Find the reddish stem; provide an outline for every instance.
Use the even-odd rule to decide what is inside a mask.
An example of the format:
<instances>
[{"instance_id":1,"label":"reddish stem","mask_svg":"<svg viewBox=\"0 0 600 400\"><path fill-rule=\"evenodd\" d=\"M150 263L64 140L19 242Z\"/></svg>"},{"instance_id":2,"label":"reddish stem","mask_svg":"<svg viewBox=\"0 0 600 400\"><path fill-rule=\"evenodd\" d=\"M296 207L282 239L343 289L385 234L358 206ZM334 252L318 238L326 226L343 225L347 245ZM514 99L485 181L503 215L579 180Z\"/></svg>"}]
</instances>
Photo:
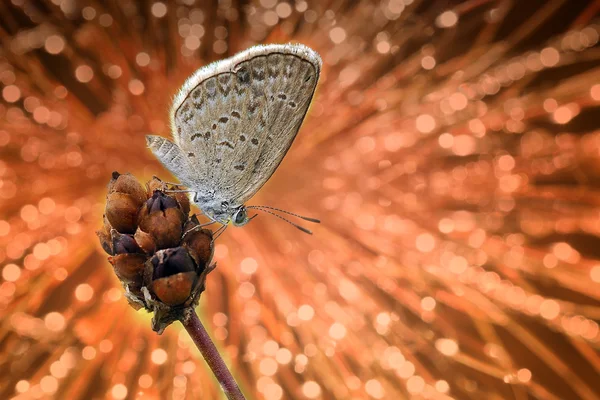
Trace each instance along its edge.
<instances>
[{"instance_id":1,"label":"reddish stem","mask_svg":"<svg viewBox=\"0 0 600 400\"><path fill-rule=\"evenodd\" d=\"M181 322L191 337L219 382L224 392L229 400L245 400L245 398L236 382L227 367L196 313L191 307L184 314Z\"/></svg>"}]
</instances>

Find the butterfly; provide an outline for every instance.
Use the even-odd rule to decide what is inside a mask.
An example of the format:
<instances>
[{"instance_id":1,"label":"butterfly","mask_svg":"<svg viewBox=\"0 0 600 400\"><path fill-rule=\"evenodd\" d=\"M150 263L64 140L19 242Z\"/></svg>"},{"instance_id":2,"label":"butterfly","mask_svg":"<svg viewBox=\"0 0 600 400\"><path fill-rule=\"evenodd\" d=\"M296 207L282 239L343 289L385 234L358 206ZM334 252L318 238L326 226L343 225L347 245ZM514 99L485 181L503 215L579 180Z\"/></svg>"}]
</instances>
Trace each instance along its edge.
<instances>
[{"instance_id":1,"label":"butterfly","mask_svg":"<svg viewBox=\"0 0 600 400\"><path fill-rule=\"evenodd\" d=\"M224 225L243 226L256 216L248 217L248 209L253 208L279 217L307 233L311 232L272 211L279 211L313 222L318 220L271 207L244 205L272 176L292 144L299 130L315 92L322 64L320 56L313 50L301 44L270 44L252 47L226 59L218 61L201 68L188 78L174 98L170 113L170 119L173 141L157 135L146 135L147 145L158 159L190 191L190 198L210 220Z\"/></svg>"}]
</instances>

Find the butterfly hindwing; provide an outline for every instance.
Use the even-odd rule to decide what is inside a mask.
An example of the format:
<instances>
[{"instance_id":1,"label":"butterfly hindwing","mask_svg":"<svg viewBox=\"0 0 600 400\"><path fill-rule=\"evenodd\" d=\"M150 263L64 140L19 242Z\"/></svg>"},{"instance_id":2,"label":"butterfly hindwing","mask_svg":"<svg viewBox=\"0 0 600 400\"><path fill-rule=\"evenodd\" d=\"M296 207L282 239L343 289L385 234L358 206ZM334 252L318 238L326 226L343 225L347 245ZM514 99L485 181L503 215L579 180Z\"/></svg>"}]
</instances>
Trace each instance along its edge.
<instances>
[{"instance_id":1,"label":"butterfly hindwing","mask_svg":"<svg viewBox=\"0 0 600 400\"><path fill-rule=\"evenodd\" d=\"M266 65L266 73L265 81L258 82L257 86L265 92L268 110L267 134L262 136L258 144L261 148L260 153L254 165L250 181L246 185L244 191L239 191L236 203L243 204L255 194L272 175L289 149L296 136L306 114L316 87L320 69L320 65L302 57L295 53L274 52L262 57L257 57L244 63L253 70L256 65Z\"/></svg>"}]
</instances>

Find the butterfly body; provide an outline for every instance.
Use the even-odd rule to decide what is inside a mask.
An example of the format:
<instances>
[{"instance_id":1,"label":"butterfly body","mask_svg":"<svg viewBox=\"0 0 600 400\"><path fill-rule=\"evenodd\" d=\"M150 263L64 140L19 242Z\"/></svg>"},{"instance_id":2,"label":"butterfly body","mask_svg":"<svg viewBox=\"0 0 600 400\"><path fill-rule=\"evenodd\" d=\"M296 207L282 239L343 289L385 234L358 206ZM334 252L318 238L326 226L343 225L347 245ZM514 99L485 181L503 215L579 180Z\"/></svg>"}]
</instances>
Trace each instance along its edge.
<instances>
[{"instance_id":1,"label":"butterfly body","mask_svg":"<svg viewBox=\"0 0 600 400\"><path fill-rule=\"evenodd\" d=\"M196 71L184 84L174 99L170 114L173 141L159 136L147 136L147 144L156 156L191 192L191 200L211 219L222 224L243 225L249 221L244 205L264 184L272 175L289 149L301 125L310 104L320 74L321 60L317 53L305 46L296 44L254 46L230 58L213 63Z\"/></svg>"}]
</instances>

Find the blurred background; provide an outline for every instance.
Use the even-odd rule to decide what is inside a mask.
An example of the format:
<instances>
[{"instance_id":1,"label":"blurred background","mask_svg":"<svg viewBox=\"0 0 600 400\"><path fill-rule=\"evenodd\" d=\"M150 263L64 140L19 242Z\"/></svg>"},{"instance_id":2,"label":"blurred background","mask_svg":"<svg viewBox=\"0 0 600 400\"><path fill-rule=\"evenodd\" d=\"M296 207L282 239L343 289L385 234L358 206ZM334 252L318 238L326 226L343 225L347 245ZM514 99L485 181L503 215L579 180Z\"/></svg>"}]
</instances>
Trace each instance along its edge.
<instances>
[{"instance_id":1,"label":"blurred background","mask_svg":"<svg viewBox=\"0 0 600 400\"><path fill-rule=\"evenodd\" d=\"M275 175L249 204L270 205L323 219L311 237L265 214L243 228L230 228L216 241L217 270L210 275L198 311L249 399L600 399L600 98L599 1L539 0L482 0L280 1L274 0L170 1L2 0L0 6L0 399L115 399L219 399L220 390L185 332L175 323L160 337L151 330L148 314L130 309L95 234L101 223L108 180L112 171L131 172L144 181L154 176L173 180L145 148L144 134L169 135L168 112L172 95L194 69L258 43L302 42L320 52L325 65L313 105L295 143Z\"/></svg>"}]
</instances>

